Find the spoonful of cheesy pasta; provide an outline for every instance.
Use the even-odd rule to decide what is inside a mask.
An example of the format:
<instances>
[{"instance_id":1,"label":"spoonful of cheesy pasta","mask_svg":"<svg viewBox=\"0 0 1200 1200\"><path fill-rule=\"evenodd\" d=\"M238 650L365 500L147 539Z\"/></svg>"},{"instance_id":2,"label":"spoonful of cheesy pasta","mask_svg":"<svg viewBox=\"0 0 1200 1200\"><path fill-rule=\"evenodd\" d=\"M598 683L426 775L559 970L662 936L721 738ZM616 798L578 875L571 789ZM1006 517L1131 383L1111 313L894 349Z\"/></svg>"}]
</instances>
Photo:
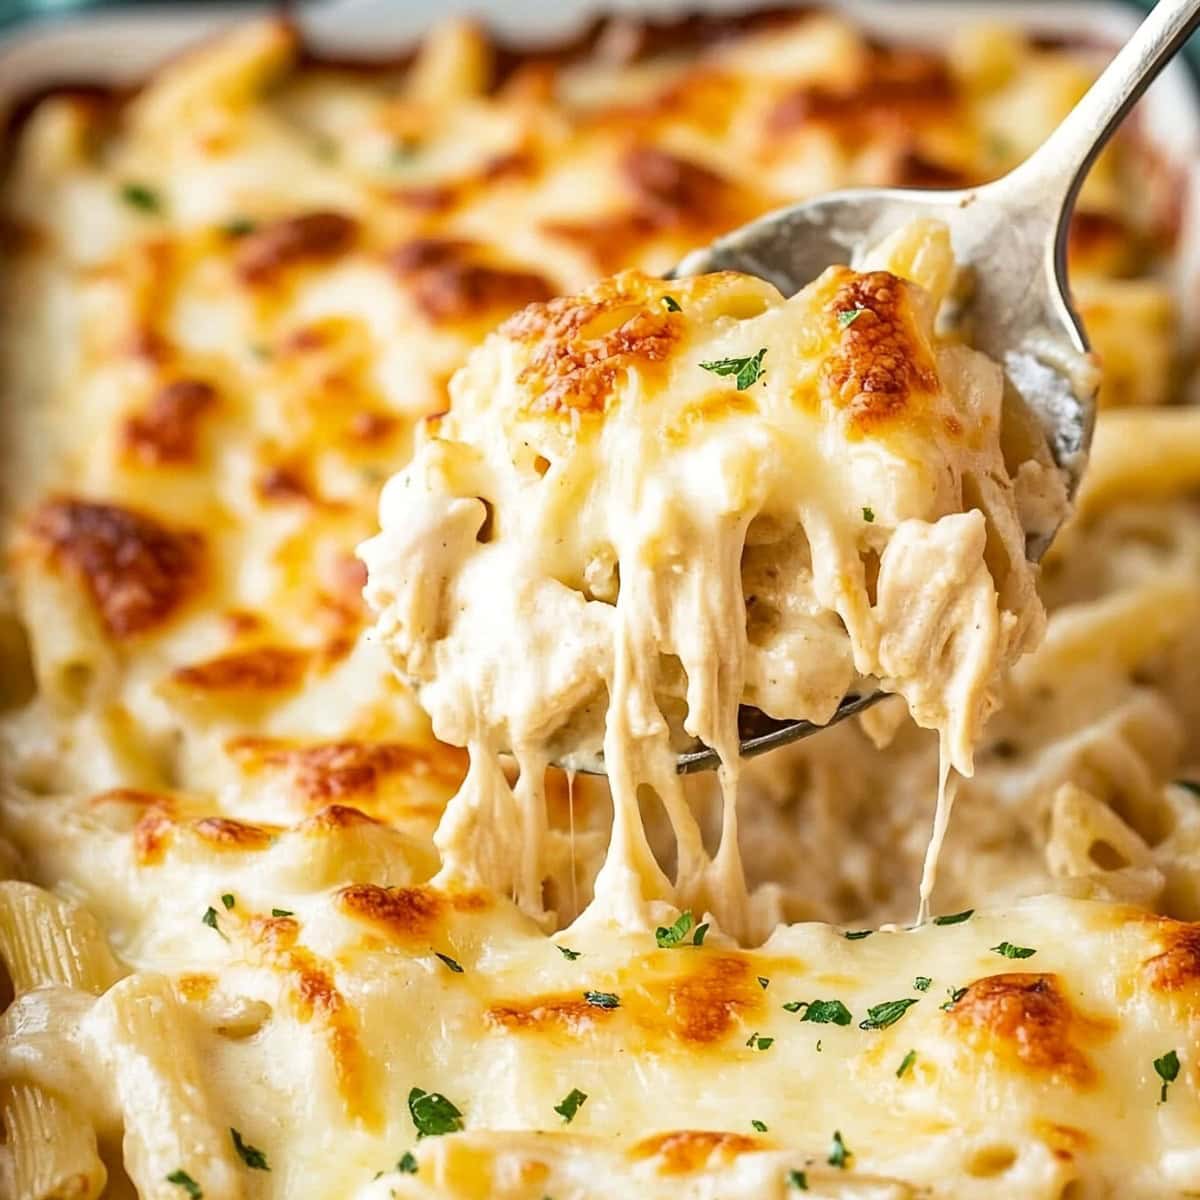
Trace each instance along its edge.
<instances>
[{"instance_id":1,"label":"spoonful of cheesy pasta","mask_svg":"<svg viewBox=\"0 0 1200 1200\"><path fill-rule=\"evenodd\" d=\"M1035 589L1036 562L1065 516L1089 446L1096 375L1061 286L1063 226L1081 173L1130 103L1195 21L1200 0L1162 4L1046 147L1005 180L967 193L844 193L761 220L686 260L673 280L628 271L574 295L528 306L487 338L450 382L450 411L430 421L409 465L383 489L379 534L361 547L377 634L431 716L438 738L470 749L471 769L436 833L445 881L505 890L542 919L547 826L542 780L548 764L608 774L613 798L613 834L589 914L634 926L652 921L657 900L711 914L735 937L760 929L738 858L735 793L740 758L813 731L890 693L902 697L915 723L939 732L944 770L971 774L973 747L1004 669L1039 640L1045 617ZM720 847L708 854L678 773L716 765L724 799ZM638 802L643 787L660 797L676 837L674 879L668 879L649 848ZM949 806L940 797L929 864L934 863ZM808 283L814 252L825 255L825 269ZM513 784L501 762L509 754L519 767Z\"/></svg>"}]
</instances>

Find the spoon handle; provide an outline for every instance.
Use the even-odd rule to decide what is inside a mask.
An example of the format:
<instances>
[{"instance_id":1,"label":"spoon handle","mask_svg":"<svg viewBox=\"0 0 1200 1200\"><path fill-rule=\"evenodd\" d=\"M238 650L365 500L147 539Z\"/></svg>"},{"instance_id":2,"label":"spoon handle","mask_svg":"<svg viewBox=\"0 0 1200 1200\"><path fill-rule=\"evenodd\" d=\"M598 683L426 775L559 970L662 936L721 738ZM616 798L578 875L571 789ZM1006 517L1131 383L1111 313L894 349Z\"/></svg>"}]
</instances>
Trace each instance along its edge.
<instances>
[{"instance_id":1,"label":"spoon handle","mask_svg":"<svg viewBox=\"0 0 1200 1200\"><path fill-rule=\"evenodd\" d=\"M1068 215L1086 173L1129 111L1200 23L1200 0L1160 0L1073 110L1041 147L1008 177L1015 192L1036 202L1048 203Z\"/></svg>"}]
</instances>

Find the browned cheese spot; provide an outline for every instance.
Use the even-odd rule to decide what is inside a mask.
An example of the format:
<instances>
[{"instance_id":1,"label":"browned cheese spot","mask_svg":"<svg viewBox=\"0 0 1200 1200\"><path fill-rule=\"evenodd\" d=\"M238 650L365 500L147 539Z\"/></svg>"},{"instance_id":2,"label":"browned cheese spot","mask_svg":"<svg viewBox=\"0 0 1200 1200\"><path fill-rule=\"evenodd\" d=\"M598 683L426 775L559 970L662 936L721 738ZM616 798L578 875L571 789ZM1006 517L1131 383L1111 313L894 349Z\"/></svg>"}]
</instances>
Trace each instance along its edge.
<instances>
[{"instance_id":1,"label":"browned cheese spot","mask_svg":"<svg viewBox=\"0 0 1200 1200\"><path fill-rule=\"evenodd\" d=\"M763 993L750 962L738 955L719 952L702 952L675 956L672 965L679 968L676 973L661 979L652 979L630 994L629 1005L639 1023L647 1029L696 1046L716 1044L737 1031L740 1037L742 1024L764 1008Z\"/></svg>"},{"instance_id":2,"label":"browned cheese spot","mask_svg":"<svg viewBox=\"0 0 1200 1200\"><path fill-rule=\"evenodd\" d=\"M299 926L295 918L253 918L248 926L263 961L288 977L288 994L296 1017L301 1023L317 1022L331 1058L344 1111L363 1126L377 1129L382 1119L377 1091L362 1042L359 1015L337 987L332 967L306 947L297 944Z\"/></svg>"},{"instance_id":3,"label":"browned cheese spot","mask_svg":"<svg viewBox=\"0 0 1200 1200\"><path fill-rule=\"evenodd\" d=\"M1110 1024L1079 1014L1062 991L1058 977L1052 974L1012 973L986 977L972 983L947 1013L967 1042L977 1049L990 1050L1037 1075L1049 1075L1077 1087L1089 1087L1096 1081L1096 1071L1078 1042L1111 1032Z\"/></svg>"},{"instance_id":4,"label":"browned cheese spot","mask_svg":"<svg viewBox=\"0 0 1200 1200\"><path fill-rule=\"evenodd\" d=\"M858 274L845 269L826 311L838 347L821 365L821 387L832 405L846 412L851 433L868 434L917 414L920 399L935 392L939 384L932 352L917 331L909 284L884 270ZM837 315L858 310L859 315L843 329Z\"/></svg>"},{"instance_id":5,"label":"browned cheese spot","mask_svg":"<svg viewBox=\"0 0 1200 1200\"><path fill-rule=\"evenodd\" d=\"M151 807L138 819L133 832L134 850L135 858L139 866L146 867L159 865L164 860L167 848L173 837L173 822L167 811L160 807Z\"/></svg>"},{"instance_id":6,"label":"browned cheese spot","mask_svg":"<svg viewBox=\"0 0 1200 1200\"><path fill-rule=\"evenodd\" d=\"M403 244L391 254L391 266L406 281L416 305L428 320L436 324L459 322L487 317L497 319L532 302L549 300L556 291L543 276L532 272L498 267L479 261L479 248L467 241L424 237Z\"/></svg>"},{"instance_id":7,"label":"browned cheese spot","mask_svg":"<svg viewBox=\"0 0 1200 1200\"><path fill-rule=\"evenodd\" d=\"M493 1027L520 1033L562 1034L571 1037L585 1036L598 1025L619 1018L620 1010L601 1008L588 1003L579 992L568 994L550 995L501 1003L489 1007L485 1013L485 1021Z\"/></svg>"},{"instance_id":8,"label":"browned cheese spot","mask_svg":"<svg viewBox=\"0 0 1200 1200\"><path fill-rule=\"evenodd\" d=\"M885 138L908 138L918 124L944 117L952 118L962 96L942 57L927 52L873 47L868 62L843 84L807 83L786 94L769 113L766 124L768 135L776 136L807 126L820 126L847 142L870 143Z\"/></svg>"},{"instance_id":9,"label":"browned cheese spot","mask_svg":"<svg viewBox=\"0 0 1200 1200\"><path fill-rule=\"evenodd\" d=\"M587 299L561 298L529 306L501 326L502 334L529 347L529 359L519 378L533 393L532 413L603 413L619 377L630 369L646 370L667 360L680 335L680 325L651 298L646 279L633 271L601 283L587 294ZM595 333L589 326L602 324L605 317L617 320L616 327Z\"/></svg>"},{"instance_id":10,"label":"browned cheese spot","mask_svg":"<svg viewBox=\"0 0 1200 1200\"><path fill-rule=\"evenodd\" d=\"M1155 932L1162 950L1143 963L1143 970L1152 988L1164 992L1190 991L1200 984L1200 924L1165 919L1155 920Z\"/></svg>"},{"instance_id":11,"label":"browned cheese spot","mask_svg":"<svg viewBox=\"0 0 1200 1200\"><path fill-rule=\"evenodd\" d=\"M272 831L260 826L230 818L213 816L199 819L191 825L192 831L206 842L223 849L238 851L262 850L270 846L273 836Z\"/></svg>"},{"instance_id":12,"label":"browned cheese spot","mask_svg":"<svg viewBox=\"0 0 1200 1200\"><path fill-rule=\"evenodd\" d=\"M306 651L282 646L263 646L243 651L229 653L176 670L171 677L176 685L205 692L242 692L277 693L295 690L301 683L309 662L309 655Z\"/></svg>"},{"instance_id":13,"label":"browned cheese spot","mask_svg":"<svg viewBox=\"0 0 1200 1200\"><path fill-rule=\"evenodd\" d=\"M686 1174L708 1169L716 1165L728 1165L741 1154L755 1151L761 1148L760 1140L745 1135L707 1130L684 1130L653 1135L638 1142L630 1149L630 1156L635 1159L657 1158L657 1171L664 1175Z\"/></svg>"},{"instance_id":14,"label":"browned cheese spot","mask_svg":"<svg viewBox=\"0 0 1200 1200\"><path fill-rule=\"evenodd\" d=\"M466 771L465 752L441 744L419 747L393 742L340 741L299 745L268 738L242 738L228 744L229 752L250 768L268 767L288 769L292 774L293 787L307 799L319 801L355 797L371 797L392 776L435 780L450 788L457 787Z\"/></svg>"},{"instance_id":15,"label":"browned cheese spot","mask_svg":"<svg viewBox=\"0 0 1200 1200\"><path fill-rule=\"evenodd\" d=\"M276 277L282 270L301 263L324 261L338 256L349 250L357 234L357 223L351 218L335 211L319 211L274 221L241 239L236 252L235 263L238 273L249 283L258 284Z\"/></svg>"},{"instance_id":16,"label":"browned cheese spot","mask_svg":"<svg viewBox=\"0 0 1200 1200\"><path fill-rule=\"evenodd\" d=\"M127 637L145 632L165 622L200 585L203 541L198 533L170 529L144 513L113 504L97 503L70 497L47 499L32 517L30 528L33 537L77 574L82 581L109 635Z\"/></svg>"},{"instance_id":17,"label":"browned cheese spot","mask_svg":"<svg viewBox=\"0 0 1200 1200\"><path fill-rule=\"evenodd\" d=\"M199 379L179 379L162 387L143 410L130 416L124 423L121 436L123 453L130 459L149 466L192 464L196 457L200 422L202 417L216 405L217 393L211 384Z\"/></svg>"},{"instance_id":18,"label":"browned cheese spot","mask_svg":"<svg viewBox=\"0 0 1200 1200\"><path fill-rule=\"evenodd\" d=\"M435 932L446 915L453 911L477 912L488 906L487 898L479 893L446 893L428 886L387 888L373 884L363 883L346 886L337 893L337 904L349 915L383 928L389 934L402 941L425 940Z\"/></svg>"}]
</instances>

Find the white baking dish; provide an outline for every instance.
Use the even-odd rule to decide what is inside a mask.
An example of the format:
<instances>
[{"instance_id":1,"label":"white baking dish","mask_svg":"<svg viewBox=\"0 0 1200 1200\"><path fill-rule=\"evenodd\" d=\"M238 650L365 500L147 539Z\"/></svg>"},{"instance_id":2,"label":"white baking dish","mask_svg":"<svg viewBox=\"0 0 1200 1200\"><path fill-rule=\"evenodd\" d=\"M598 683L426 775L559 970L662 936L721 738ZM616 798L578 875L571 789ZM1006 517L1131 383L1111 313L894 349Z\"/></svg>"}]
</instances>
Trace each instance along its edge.
<instances>
[{"instance_id":1,"label":"white baking dish","mask_svg":"<svg viewBox=\"0 0 1200 1200\"><path fill-rule=\"evenodd\" d=\"M62 83L135 84L167 57L229 26L281 8L271 4L178 3L105 9L19 28L0 42L0 115L23 96ZM507 41L532 44L565 39L599 13L620 13L666 20L688 12L737 13L771 0L322 0L289 9L317 54L378 59L403 51L436 22L454 14L478 16ZM827 7L843 10L869 31L894 42L937 42L947 29L968 20L1012 24L1043 36L1082 39L1099 46L1121 44L1143 15L1134 5L1119 2L1037 3L1021 0L827 0ZM1200 328L1200 92L1186 64L1178 60L1165 70L1139 108L1142 133L1166 163L1176 168L1184 191L1182 233L1171 279L1180 305L1184 338L1190 343Z\"/></svg>"}]
</instances>

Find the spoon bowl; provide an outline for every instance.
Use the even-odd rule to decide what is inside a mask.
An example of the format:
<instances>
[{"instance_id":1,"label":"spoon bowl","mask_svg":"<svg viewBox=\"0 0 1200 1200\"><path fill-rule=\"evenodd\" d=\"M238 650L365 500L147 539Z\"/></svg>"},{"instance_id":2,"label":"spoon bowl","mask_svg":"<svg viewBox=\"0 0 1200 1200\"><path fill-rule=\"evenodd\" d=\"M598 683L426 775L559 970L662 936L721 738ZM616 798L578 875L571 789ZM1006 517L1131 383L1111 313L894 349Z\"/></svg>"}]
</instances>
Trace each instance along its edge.
<instances>
[{"instance_id":1,"label":"spoon bowl","mask_svg":"<svg viewBox=\"0 0 1200 1200\"><path fill-rule=\"evenodd\" d=\"M1068 496L1074 498L1087 461L1094 423L1098 378L1081 324L1071 305L1065 277L1068 224L1083 177L1130 109L1200 22L1200 0L1161 0L1071 113L1032 156L1005 177L983 186L956 190L859 189L840 191L771 213L688 255L670 274L671 278L723 270L751 273L772 283L785 295L793 295L830 265L854 263L867 250L913 219L934 218L948 226L956 261L971 270L973 287L969 302L973 346L1003 366L1006 381L1043 428L1050 454L1063 475ZM827 728L804 721L779 721L745 705L739 712L740 755L748 759ZM677 770L686 774L719 766L717 752L699 743L677 757ZM886 695L868 687L844 698L828 724L856 715ZM1027 532L1026 555L1033 561L1041 560L1057 529ZM604 773L603 760L577 758L562 765L587 773Z\"/></svg>"}]
</instances>

